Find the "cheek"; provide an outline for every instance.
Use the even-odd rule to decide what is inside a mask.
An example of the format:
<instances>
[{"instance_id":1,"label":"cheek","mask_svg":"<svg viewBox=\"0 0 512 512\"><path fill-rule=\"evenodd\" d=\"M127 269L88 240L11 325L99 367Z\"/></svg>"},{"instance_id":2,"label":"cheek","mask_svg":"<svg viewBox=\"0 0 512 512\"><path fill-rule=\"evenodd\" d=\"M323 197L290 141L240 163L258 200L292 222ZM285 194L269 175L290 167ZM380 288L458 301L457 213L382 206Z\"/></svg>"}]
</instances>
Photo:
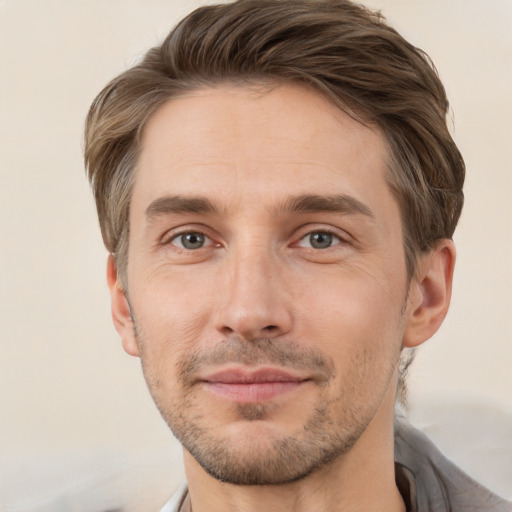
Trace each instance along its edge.
<instances>
[{"instance_id":1,"label":"cheek","mask_svg":"<svg viewBox=\"0 0 512 512\"><path fill-rule=\"evenodd\" d=\"M385 307L371 295L363 302L357 302L347 293L339 306L319 316L318 326L322 326L321 331L311 332L309 338L315 340L315 345L333 359L335 366L335 376L327 396L334 397L339 406L335 408L343 415L349 410L354 417L366 416L372 417L380 405L388 389L399 359L402 338L401 323L395 308Z\"/></svg>"},{"instance_id":2,"label":"cheek","mask_svg":"<svg viewBox=\"0 0 512 512\"><path fill-rule=\"evenodd\" d=\"M309 287L308 293L302 293L302 300L304 304L304 311L311 311L317 319L315 323L327 325L329 324L338 325L341 333L347 328L387 330L387 326L394 326L401 316L405 300L405 281L402 277L394 280L380 277L377 272L371 273L366 269L362 272L357 269L351 268L346 270L342 269L338 272L334 272L319 279L311 279L317 285Z\"/></svg>"},{"instance_id":3,"label":"cheek","mask_svg":"<svg viewBox=\"0 0 512 512\"><path fill-rule=\"evenodd\" d=\"M159 338L166 337L178 338L183 342L195 335L204 325L205 321L208 317L210 305L215 296L211 280L207 279L199 272L188 269L184 272L176 271L170 272L164 268L143 272L132 280L134 284L133 288L134 308L141 320L152 333Z\"/></svg>"},{"instance_id":4,"label":"cheek","mask_svg":"<svg viewBox=\"0 0 512 512\"><path fill-rule=\"evenodd\" d=\"M307 303L301 323L304 338L317 345L319 349L327 351L345 370L350 364L375 370L380 367L388 367L391 361L398 357L403 331L402 320L405 297L404 286L399 282L395 289L381 286L377 278L361 279L354 275L338 279L326 280L321 290L313 290L307 297Z\"/></svg>"},{"instance_id":5,"label":"cheek","mask_svg":"<svg viewBox=\"0 0 512 512\"><path fill-rule=\"evenodd\" d=\"M135 319L137 336L144 375L153 395L156 400L159 392L171 395L175 389L181 367L181 362L193 351L199 349L209 338L205 335L206 325L210 315L205 305L200 303L198 298L204 295L200 293L180 293L176 285L162 279L157 286L151 286L151 282L147 282L143 289L139 289L133 296L138 298L132 305L132 313Z\"/></svg>"}]
</instances>

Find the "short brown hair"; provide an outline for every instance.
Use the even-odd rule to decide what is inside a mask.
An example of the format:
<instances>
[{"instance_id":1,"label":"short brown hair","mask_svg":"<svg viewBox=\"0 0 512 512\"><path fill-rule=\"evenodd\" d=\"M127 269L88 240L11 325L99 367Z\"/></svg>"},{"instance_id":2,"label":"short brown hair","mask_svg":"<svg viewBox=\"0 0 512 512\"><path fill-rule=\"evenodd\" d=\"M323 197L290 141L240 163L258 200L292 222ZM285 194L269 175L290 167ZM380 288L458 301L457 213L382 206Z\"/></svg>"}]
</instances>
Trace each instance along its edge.
<instances>
[{"instance_id":1,"label":"short brown hair","mask_svg":"<svg viewBox=\"0 0 512 512\"><path fill-rule=\"evenodd\" d=\"M103 239L107 248L116 258L122 287L126 287L126 275L130 198L142 131L148 119L164 102L185 92L226 82L241 84L294 82L315 89L358 120L381 129L389 148L389 183L401 208L407 268L410 275L414 270L417 255L432 248L439 239L452 237L463 203L464 162L447 128L446 121L448 103L443 86L432 63L426 54L413 46L386 24L382 16L347 0L239 0L234 3L202 7L194 11L175 27L160 46L151 49L140 63L112 80L95 99L88 114L85 132L85 164L94 192Z\"/></svg>"}]
</instances>

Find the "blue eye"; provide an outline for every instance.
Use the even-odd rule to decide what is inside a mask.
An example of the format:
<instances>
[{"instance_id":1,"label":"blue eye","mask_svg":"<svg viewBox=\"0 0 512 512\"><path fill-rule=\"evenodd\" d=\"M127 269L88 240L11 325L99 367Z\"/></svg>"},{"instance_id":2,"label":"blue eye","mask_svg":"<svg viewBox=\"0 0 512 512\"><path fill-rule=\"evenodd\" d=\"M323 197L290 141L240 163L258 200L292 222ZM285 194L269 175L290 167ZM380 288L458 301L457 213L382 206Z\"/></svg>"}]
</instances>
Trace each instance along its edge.
<instances>
[{"instance_id":1,"label":"blue eye","mask_svg":"<svg viewBox=\"0 0 512 512\"><path fill-rule=\"evenodd\" d=\"M299 246L304 247L308 247L316 249L326 249L336 244L340 243L340 238L333 234L325 231L316 231L308 234L301 239Z\"/></svg>"},{"instance_id":2,"label":"blue eye","mask_svg":"<svg viewBox=\"0 0 512 512\"><path fill-rule=\"evenodd\" d=\"M183 233L179 235L172 239L171 243L179 247L189 250L194 250L199 249L209 244L211 241L207 236L201 233L197 232L190 232L186 233Z\"/></svg>"}]
</instances>

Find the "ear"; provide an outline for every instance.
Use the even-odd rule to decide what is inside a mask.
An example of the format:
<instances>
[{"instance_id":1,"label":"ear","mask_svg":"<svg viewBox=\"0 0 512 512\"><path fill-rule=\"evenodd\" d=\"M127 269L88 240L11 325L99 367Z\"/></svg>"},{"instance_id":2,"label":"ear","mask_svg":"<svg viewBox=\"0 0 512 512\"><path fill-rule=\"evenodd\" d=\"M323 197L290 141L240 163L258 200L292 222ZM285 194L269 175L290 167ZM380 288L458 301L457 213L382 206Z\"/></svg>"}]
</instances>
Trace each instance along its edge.
<instances>
[{"instance_id":1,"label":"ear","mask_svg":"<svg viewBox=\"0 0 512 512\"><path fill-rule=\"evenodd\" d=\"M409 292L409 299L407 320L403 342L403 347L416 347L431 337L440 327L447 313L451 297L453 273L456 256L455 247L451 240L443 239L428 253L420 257L416 274L411 281Z\"/></svg>"},{"instance_id":2,"label":"ear","mask_svg":"<svg viewBox=\"0 0 512 512\"><path fill-rule=\"evenodd\" d=\"M110 290L111 300L111 308L114 325L121 338L123 347L126 352L133 356L140 356L129 304L125 294L120 285L117 273L117 267L113 256L109 255L107 263L107 282Z\"/></svg>"}]
</instances>

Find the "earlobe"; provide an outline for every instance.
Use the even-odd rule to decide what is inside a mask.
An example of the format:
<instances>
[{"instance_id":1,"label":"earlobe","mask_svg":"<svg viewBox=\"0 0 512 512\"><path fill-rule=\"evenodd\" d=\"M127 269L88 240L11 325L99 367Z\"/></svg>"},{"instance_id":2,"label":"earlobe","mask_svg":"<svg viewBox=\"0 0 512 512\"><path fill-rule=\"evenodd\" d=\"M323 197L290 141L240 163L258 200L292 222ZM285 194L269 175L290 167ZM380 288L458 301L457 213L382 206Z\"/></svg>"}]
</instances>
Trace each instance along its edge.
<instances>
[{"instance_id":1,"label":"earlobe","mask_svg":"<svg viewBox=\"0 0 512 512\"><path fill-rule=\"evenodd\" d=\"M116 262L113 256L109 255L107 263L107 282L109 287L111 298L111 308L114 325L121 338L124 350L129 354L133 356L139 356L139 351L129 303L124 292L121 287L118 279Z\"/></svg>"},{"instance_id":2,"label":"earlobe","mask_svg":"<svg viewBox=\"0 0 512 512\"><path fill-rule=\"evenodd\" d=\"M443 239L438 243L434 249L420 258L417 272L411 281L409 296L408 314L403 343L403 347L416 347L431 337L440 327L447 313L450 304L454 266L456 255L454 244L451 240Z\"/></svg>"}]
</instances>

